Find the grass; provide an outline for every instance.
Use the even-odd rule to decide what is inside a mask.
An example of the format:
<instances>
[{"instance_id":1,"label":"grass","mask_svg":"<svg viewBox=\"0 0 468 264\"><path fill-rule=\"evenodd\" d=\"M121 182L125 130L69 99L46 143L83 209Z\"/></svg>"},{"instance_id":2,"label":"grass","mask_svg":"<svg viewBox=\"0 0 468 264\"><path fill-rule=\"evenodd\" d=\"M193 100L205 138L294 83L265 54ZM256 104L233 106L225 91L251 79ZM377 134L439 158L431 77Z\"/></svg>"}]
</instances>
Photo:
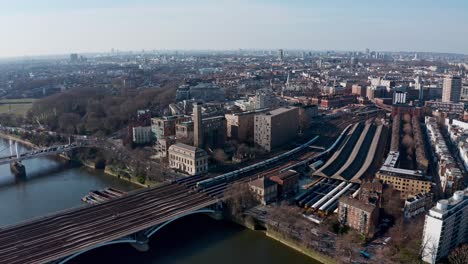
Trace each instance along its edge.
<instances>
[{"instance_id":1,"label":"grass","mask_svg":"<svg viewBox=\"0 0 468 264\"><path fill-rule=\"evenodd\" d=\"M20 98L18 99L0 99L0 104L21 104L32 103L38 99L28 98Z\"/></svg>"},{"instance_id":2,"label":"grass","mask_svg":"<svg viewBox=\"0 0 468 264\"><path fill-rule=\"evenodd\" d=\"M33 99L26 98L22 99L1 99L0 102L0 114L6 114L10 113L14 114L18 116L24 116L27 112L32 107L32 103L37 99Z\"/></svg>"},{"instance_id":3,"label":"grass","mask_svg":"<svg viewBox=\"0 0 468 264\"><path fill-rule=\"evenodd\" d=\"M24 116L27 112L32 107L32 103L28 103L22 104L23 103L13 104L4 104L0 103L0 114L12 113L18 116Z\"/></svg>"}]
</instances>

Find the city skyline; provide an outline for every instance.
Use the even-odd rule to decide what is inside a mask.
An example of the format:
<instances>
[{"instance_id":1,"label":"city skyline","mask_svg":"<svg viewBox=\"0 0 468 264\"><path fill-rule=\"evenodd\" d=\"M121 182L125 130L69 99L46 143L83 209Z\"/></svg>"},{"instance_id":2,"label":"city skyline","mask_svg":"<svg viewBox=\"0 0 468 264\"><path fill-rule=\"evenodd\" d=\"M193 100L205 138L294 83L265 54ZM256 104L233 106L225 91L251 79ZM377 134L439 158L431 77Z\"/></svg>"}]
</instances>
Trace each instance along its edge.
<instances>
[{"instance_id":1,"label":"city skyline","mask_svg":"<svg viewBox=\"0 0 468 264\"><path fill-rule=\"evenodd\" d=\"M0 34L8 39L0 44L0 58L76 53L109 52L112 48L120 50L220 50L257 49L356 50L403 51L457 53L468 54L468 18L464 15L468 9L468 4L457 0L432 3L417 0L410 3L399 1L356 1L352 3L341 0L331 2L321 1L295 1L287 3L283 1L216 1L208 0L193 2L180 0L176 1L101 1L97 4L90 1L53 1L46 4L38 1L23 0L14 2L0 1L0 23L8 26L0 28Z\"/></svg>"}]
</instances>

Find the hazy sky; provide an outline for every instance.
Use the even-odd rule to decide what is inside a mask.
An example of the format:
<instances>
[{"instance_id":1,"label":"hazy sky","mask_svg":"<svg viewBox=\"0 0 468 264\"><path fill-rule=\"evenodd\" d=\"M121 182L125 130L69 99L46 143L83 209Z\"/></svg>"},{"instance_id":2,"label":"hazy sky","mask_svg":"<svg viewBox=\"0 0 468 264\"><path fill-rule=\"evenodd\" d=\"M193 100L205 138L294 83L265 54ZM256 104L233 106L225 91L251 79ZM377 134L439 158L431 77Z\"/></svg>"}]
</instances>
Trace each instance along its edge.
<instances>
[{"instance_id":1,"label":"hazy sky","mask_svg":"<svg viewBox=\"0 0 468 264\"><path fill-rule=\"evenodd\" d=\"M399 51L431 51L468 53L468 0L261 0L56 0L0 0L0 57L47 54L65 54L73 52L91 52L108 51L112 48L123 50L184 49L234 49L243 48L337 50L363 50L367 47L374 50Z\"/></svg>"}]
</instances>

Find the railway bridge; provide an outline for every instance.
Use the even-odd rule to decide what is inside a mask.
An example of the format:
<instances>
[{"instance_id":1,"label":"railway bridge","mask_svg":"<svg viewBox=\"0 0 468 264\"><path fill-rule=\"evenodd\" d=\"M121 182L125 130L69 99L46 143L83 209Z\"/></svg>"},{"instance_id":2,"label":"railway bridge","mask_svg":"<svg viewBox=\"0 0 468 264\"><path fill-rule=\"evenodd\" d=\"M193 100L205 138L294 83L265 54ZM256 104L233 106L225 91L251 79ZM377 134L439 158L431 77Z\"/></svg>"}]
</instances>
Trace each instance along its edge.
<instances>
[{"instance_id":1,"label":"railway bridge","mask_svg":"<svg viewBox=\"0 0 468 264\"><path fill-rule=\"evenodd\" d=\"M34 219L11 226L0 228L0 263L18 264L35 263L64 263L88 251L100 247L120 243L129 243L137 249L143 251L148 249L148 240L168 224L180 218L194 214L208 214L214 217L220 217L222 191L216 190L204 192L197 192L192 188L197 180L191 181L187 178L182 182L175 182L163 186L138 190L123 196L100 204L83 206Z\"/></svg>"},{"instance_id":2,"label":"railway bridge","mask_svg":"<svg viewBox=\"0 0 468 264\"><path fill-rule=\"evenodd\" d=\"M27 221L11 226L0 228L0 263L16 264L45 263L66 263L70 260L90 250L104 246L121 243L128 243L140 250L148 250L148 240L168 224L180 218L194 214L208 214L214 217L221 217L222 202L225 198L224 193L228 183L235 181L245 181L267 168L290 161L294 157L301 153L309 151L309 147L319 138L315 137L302 145L277 156L226 174L210 178L203 175L187 177L163 186L142 189L130 193L118 198L95 205L89 205L67 210ZM351 125L349 125L333 145L321 153L300 163L302 166L327 156L335 149ZM45 153L50 154L82 146L78 145L49 150ZM25 158L30 155L21 156L16 159Z\"/></svg>"}]
</instances>

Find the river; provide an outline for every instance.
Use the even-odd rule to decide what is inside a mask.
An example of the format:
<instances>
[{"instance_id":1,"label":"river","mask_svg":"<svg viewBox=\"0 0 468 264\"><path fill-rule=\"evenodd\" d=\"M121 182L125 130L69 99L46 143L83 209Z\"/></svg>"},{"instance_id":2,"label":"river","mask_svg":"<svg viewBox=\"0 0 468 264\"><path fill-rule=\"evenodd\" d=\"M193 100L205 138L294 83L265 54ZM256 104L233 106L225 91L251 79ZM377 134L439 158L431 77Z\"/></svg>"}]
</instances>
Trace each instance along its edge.
<instances>
[{"instance_id":1,"label":"river","mask_svg":"<svg viewBox=\"0 0 468 264\"><path fill-rule=\"evenodd\" d=\"M234 263L266 263L271 264L294 263L319 263L267 237L261 233L248 230L234 224L223 221L217 221L202 215L194 215L174 222L161 230L150 242L150 251L143 253L139 252L128 245L114 245L93 250L74 259L73 263L159 263L163 264L176 263L221 263L225 264ZM51 157L43 157L23 161L28 175L24 178L18 179L10 171L9 165L0 165L0 227L77 206L82 204L80 198L93 189L100 189L110 186L128 192L139 187L100 172L81 167L72 166L60 159ZM8 142L0 138L0 156L9 155Z\"/></svg>"}]
</instances>

